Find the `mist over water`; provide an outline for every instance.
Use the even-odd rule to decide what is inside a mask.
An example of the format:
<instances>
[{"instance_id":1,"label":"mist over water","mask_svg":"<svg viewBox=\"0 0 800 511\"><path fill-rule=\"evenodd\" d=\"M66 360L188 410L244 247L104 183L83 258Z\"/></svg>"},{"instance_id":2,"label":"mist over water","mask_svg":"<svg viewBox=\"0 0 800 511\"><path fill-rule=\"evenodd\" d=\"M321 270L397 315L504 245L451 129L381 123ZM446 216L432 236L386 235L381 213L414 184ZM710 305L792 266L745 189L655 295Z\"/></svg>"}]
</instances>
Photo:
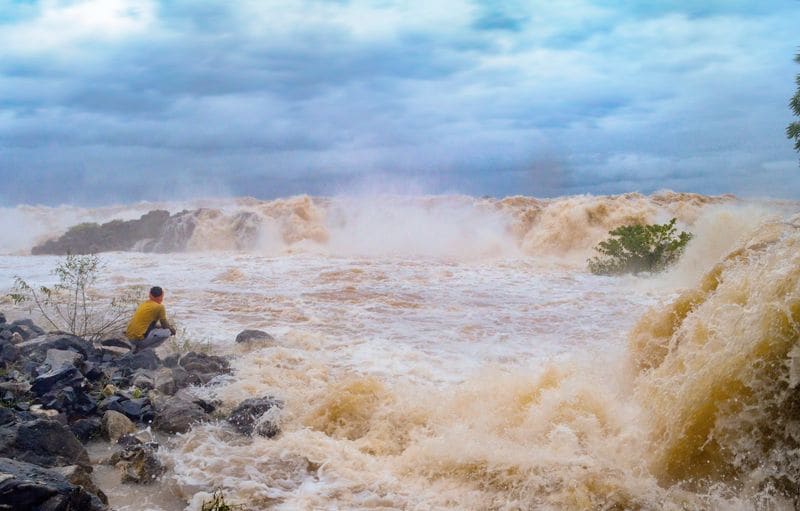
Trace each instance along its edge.
<instances>
[{"instance_id":1,"label":"mist over water","mask_svg":"<svg viewBox=\"0 0 800 511\"><path fill-rule=\"evenodd\" d=\"M272 201L233 199L158 205L172 212L205 208L192 216L195 226L184 252L164 254L121 252L102 254L106 267L98 285L105 294L129 284L162 285L167 291L167 310L195 338L235 356L235 375L199 392L222 401L228 410L245 398L270 394L285 400L281 435L274 439L238 437L221 422L199 426L167 443L162 453L171 467L163 486L195 510L215 487L258 509L794 509L800 477L798 418L800 287L800 223L786 214L797 205L744 202L731 198L666 192L650 196L479 199L465 196L296 197ZM679 264L658 276L598 277L585 272L586 257L611 228L630 222L662 222L674 217L695 235ZM45 280L57 257L19 255L44 238L59 235L76 222L136 218L156 205L141 204L100 209L19 207L14 220L29 227L20 239L2 240L0 287L8 289L13 275ZM173 499L120 486L107 490L116 509L180 509ZM245 352L232 341L243 328L262 328L277 337L277 346Z\"/></svg>"}]
</instances>

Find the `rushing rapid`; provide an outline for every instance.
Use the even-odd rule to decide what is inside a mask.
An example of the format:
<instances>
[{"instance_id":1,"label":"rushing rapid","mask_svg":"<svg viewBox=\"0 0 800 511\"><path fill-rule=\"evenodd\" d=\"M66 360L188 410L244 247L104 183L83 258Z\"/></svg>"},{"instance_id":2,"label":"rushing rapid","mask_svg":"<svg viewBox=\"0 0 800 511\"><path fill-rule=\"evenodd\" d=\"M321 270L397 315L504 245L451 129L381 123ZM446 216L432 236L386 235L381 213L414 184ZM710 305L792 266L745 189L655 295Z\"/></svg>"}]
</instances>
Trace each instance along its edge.
<instances>
[{"instance_id":1,"label":"rushing rapid","mask_svg":"<svg viewBox=\"0 0 800 511\"><path fill-rule=\"evenodd\" d=\"M65 234L74 223L136 220L155 208L168 211L172 226L129 250L103 254L105 269L97 285L105 296L133 284L161 284L167 291L166 305L192 342L234 355L235 374L195 391L221 401L228 410L244 398L272 394L287 403L279 418L282 432L277 438L243 438L219 423L204 424L167 442L161 452L170 469L157 492L118 485L107 489L115 509L197 509L215 488L255 509L654 509L795 509L800 491L800 226L796 205L664 192L650 196L479 199L465 196L236 199L95 209L24 207L9 209L5 218L27 227L20 236L1 239L0 288L9 289L14 275L45 283L58 256L27 256L33 247ZM663 222L673 217L694 236L680 262L664 275L596 277L585 270L585 260L610 229L631 222ZM276 345L247 351L232 344L236 333L245 328L265 329L278 339ZM181 250L162 253L169 242Z\"/></svg>"}]
</instances>

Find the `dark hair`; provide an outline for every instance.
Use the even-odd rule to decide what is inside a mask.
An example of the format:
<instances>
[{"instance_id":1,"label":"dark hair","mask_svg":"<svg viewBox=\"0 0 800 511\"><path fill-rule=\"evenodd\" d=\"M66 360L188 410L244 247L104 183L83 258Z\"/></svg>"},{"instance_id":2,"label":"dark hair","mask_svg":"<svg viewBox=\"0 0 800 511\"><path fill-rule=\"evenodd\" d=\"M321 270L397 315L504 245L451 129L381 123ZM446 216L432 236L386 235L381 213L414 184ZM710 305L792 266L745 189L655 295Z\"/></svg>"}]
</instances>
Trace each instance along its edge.
<instances>
[{"instance_id":1,"label":"dark hair","mask_svg":"<svg viewBox=\"0 0 800 511\"><path fill-rule=\"evenodd\" d=\"M163 292L162 288L158 286L155 286L150 289L150 293L153 297L157 297L162 296Z\"/></svg>"}]
</instances>

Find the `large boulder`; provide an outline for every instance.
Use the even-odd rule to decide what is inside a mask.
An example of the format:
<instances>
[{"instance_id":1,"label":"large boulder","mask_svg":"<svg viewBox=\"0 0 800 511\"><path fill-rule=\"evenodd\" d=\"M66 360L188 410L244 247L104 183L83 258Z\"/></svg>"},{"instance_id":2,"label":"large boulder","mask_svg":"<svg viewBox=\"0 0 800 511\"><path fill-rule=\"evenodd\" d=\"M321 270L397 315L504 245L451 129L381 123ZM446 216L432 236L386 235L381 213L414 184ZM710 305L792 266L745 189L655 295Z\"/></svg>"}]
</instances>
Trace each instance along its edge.
<instances>
[{"instance_id":1,"label":"large boulder","mask_svg":"<svg viewBox=\"0 0 800 511\"><path fill-rule=\"evenodd\" d=\"M170 217L170 212L163 210L153 210L143 215L139 219L130 221L114 220L101 225L96 223L84 223L73 226L61 237L33 247L31 251L33 255L44 254L64 255L69 253L76 254L88 254L106 251L123 251L133 249L136 244L143 240L160 238L164 230L164 224Z\"/></svg>"},{"instance_id":2,"label":"large boulder","mask_svg":"<svg viewBox=\"0 0 800 511\"><path fill-rule=\"evenodd\" d=\"M86 467L91 467L89 457L84 447L72 432L68 428L57 421L45 419L36 419L22 422L15 422L0 426L0 456L19 460L47 467L77 464Z\"/></svg>"},{"instance_id":3,"label":"large boulder","mask_svg":"<svg viewBox=\"0 0 800 511\"><path fill-rule=\"evenodd\" d=\"M70 350L81 354L84 360L96 358L98 354L92 343L80 337L61 332L59 333L49 333L35 337L17 345L21 357L30 359L39 364L44 363L47 355L47 351L51 349L62 350Z\"/></svg>"},{"instance_id":4,"label":"large boulder","mask_svg":"<svg viewBox=\"0 0 800 511\"><path fill-rule=\"evenodd\" d=\"M56 369L52 369L36 377L32 383L31 387L31 391L38 396L42 396L55 388L60 389L67 386L76 387L81 387L84 380L82 373L75 366L63 366Z\"/></svg>"},{"instance_id":5,"label":"large boulder","mask_svg":"<svg viewBox=\"0 0 800 511\"><path fill-rule=\"evenodd\" d=\"M117 411L109 410L102 416L101 429L104 437L112 442L116 442L125 435L136 432L136 428L132 421L125 415Z\"/></svg>"},{"instance_id":6,"label":"large boulder","mask_svg":"<svg viewBox=\"0 0 800 511\"><path fill-rule=\"evenodd\" d=\"M89 418L80 419L75 421L70 424L70 429L76 437L80 441L84 444L101 436L102 432L102 426L101 419L97 417L87 417Z\"/></svg>"},{"instance_id":7,"label":"large boulder","mask_svg":"<svg viewBox=\"0 0 800 511\"><path fill-rule=\"evenodd\" d=\"M222 357L191 351L182 356L179 361L179 367L183 368L188 374L197 378L201 384L205 384L215 377L224 374L230 373L230 367L228 361Z\"/></svg>"},{"instance_id":8,"label":"large boulder","mask_svg":"<svg viewBox=\"0 0 800 511\"><path fill-rule=\"evenodd\" d=\"M252 435L255 431L258 435L271 438L277 435L280 431L277 420L278 416L276 412L283 407L283 402L271 396L247 399L242 402L232 411L227 420L239 433L246 435ZM264 415L271 411L273 412L266 416Z\"/></svg>"},{"instance_id":9,"label":"large boulder","mask_svg":"<svg viewBox=\"0 0 800 511\"><path fill-rule=\"evenodd\" d=\"M131 352L117 359L116 366L131 374L141 369L154 370L162 366L162 362L161 361L153 349L146 349L135 353Z\"/></svg>"},{"instance_id":10,"label":"large boulder","mask_svg":"<svg viewBox=\"0 0 800 511\"><path fill-rule=\"evenodd\" d=\"M19 334L23 340L27 340L45 333L43 329L34 324L32 320L28 319L22 319L13 322L5 327L13 333Z\"/></svg>"},{"instance_id":11,"label":"large boulder","mask_svg":"<svg viewBox=\"0 0 800 511\"><path fill-rule=\"evenodd\" d=\"M262 330L246 329L241 332L236 336L235 341L238 344L245 344L253 346L270 346L275 344L275 339L268 333Z\"/></svg>"},{"instance_id":12,"label":"large boulder","mask_svg":"<svg viewBox=\"0 0 800 511\"><path fill-rule=\"evenodd\" d=\"M189 431L193 424L210 420L209 412L213 411L213 407L203 400L195 397L185 391L180 391L175 395L157 403L153 427L158 430L169 433L183 433Z\"/></svg>"},{"instance_id":13,"label":"large boulder","mask_svg":"<svg viewBox=\"0 0 800 511\"><path fill-rule=\"evenodd\" d=\"M98 497L91 493L84 487L72 484L63 474L55 470L47 469L33 464L6 458L0 458L0 509L42 511L102 511L108 509Z\"/></svg>"}]
</instances>

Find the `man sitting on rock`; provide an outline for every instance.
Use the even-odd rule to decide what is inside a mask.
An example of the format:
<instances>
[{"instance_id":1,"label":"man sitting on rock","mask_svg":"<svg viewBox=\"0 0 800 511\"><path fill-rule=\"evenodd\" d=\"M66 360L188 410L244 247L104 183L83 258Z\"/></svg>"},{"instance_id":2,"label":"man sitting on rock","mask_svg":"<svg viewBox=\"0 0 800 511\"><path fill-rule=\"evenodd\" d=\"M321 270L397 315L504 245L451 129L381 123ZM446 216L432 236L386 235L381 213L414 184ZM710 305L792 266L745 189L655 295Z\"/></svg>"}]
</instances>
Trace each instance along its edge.
<instances>
[{"instance_id":1,"label":"man sitting on rock","mask_svg":"<svg viewBox=\"0 0 800 511\"><path fill-rule=\"evenodd\" d=\"M176 335L176 329L167 321L165 308L163 304L164 293L161 287L155 286L150 289L149 300L139 305L133 316L126 330L126 335L133 343L134 351L139 351L149 348L156 348L172 335ZM160 328L155 327L160 322Z\"/></svg>"}]
</instances>

